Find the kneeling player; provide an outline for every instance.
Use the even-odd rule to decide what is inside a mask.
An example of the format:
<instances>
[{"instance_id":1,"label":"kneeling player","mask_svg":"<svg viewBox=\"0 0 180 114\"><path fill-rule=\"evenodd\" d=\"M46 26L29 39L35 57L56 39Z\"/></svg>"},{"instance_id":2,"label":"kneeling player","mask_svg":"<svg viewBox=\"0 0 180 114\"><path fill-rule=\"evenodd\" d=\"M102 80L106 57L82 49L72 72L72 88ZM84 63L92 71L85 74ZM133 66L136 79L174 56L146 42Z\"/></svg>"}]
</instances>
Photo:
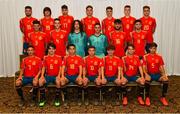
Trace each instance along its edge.
<instances>
[{"instance_id":1,"label":"kneeling player","mask_svg":"<svg viewBox=\"0 0 180 114\"><path fill-rule=\"evenodd\" d=\"M129 44L127 47L127 56L125 56L122 58L124 65L124 70L125 76L121 78L122 89L123 93L123 105L127 105L128 104L126 88L126 84L129 82L137 82L139 85L138 97L138 101L140 105L144 105L144 102L142 98L143 94L145 80L144 80L142 67L138 56L136 55L134 55L135 50L133 45ZM138 76L138 73L140 73L140 76Z\"/></svg>"},{"instance_id":2,"label":"kneeling player","mask_svg":"<svg viewBox=\"0 0 180 114\"><path fill-rule=\"evenodd\" d=\"M150 106L150 100L149 96L150 84L151 81L157 81L162 82L163 86L162 93L162 97L160 98L160 102L161 101L163 105L167 106L168 104L167 100L166 100L165 96L167 92L168 86L168 78L165 72L164 65L163 67L164 63L162 57L156 53L157 48L157 44L155 43L151 43L149 49L150 53L144 56L144 65L143 65L145 76L146 84L145 82L146 92L146 97L145 104L148 106Z\"/></svg>"},{"instance_id":3,"label":"kneeling player","mask_svg":"<svg viewBox=\"0 0 180 114\"><path fill-rule=\"evenodd\" d=\"M29 46L27 49L28 57L24 58L21 65L20 74L17 80L16 81L16 90L21 99L19 105L19 106L23 106L24 104L24 99L23 95L22 86L29 84L32 84L33 86L33 94L32 98L33 102L31 104L32 107L35 103L37 95L38 87L38 78L40 74L41 70L41 66L42 64L41 59L35 56L34 53L34 48L33 46Z\"/></svg>"},{"instance_id":4,"label":"kneeling player","mask_svg":"<svg viewBox=\"0 0 180 114\"><path fill-rule=\"evenodd\" d=\"M47 48L48 50L48 55L44 57L43 64L43 66L41 76L39 80L40 92L40 101L39 106L41 106L41 107L45 105L45 84L46 86L51 83L52 83L56 85L56 92L54 105L57 106L61 105L60 104L60 97L59 99L60 91L60 76L61 72L62 60L61 56L55 55L56 48L55 44L51 43L49 43Z\"/></svg>"}]
</instances>

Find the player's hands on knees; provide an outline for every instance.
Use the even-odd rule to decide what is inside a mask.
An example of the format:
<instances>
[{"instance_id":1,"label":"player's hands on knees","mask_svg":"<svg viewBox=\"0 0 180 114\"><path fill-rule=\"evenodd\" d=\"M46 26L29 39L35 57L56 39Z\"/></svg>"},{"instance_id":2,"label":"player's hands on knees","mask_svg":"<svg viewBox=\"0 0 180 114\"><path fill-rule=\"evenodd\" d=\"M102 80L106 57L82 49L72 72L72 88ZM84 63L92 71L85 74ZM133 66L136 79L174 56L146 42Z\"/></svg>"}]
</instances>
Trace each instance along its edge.
<instances>
[{"instance_id":1,"label":"player's hands on knees","mask_svg":"<svg viewBox=\"0 0 180 114\"><path fill-rule=\"evenodd\" d=\"M145 74L145 80L150 81L151 79L150 75L149 74Z\"/></svg>"},{"instance_id":2,"label":"player's hands on knees","mask_svg":"<svg viewBox=\"0 0 180 114\"><path fill-rule=\"evenodd\" d=\"M45 82L45 77L43 76L41 76L39 80L41 82Z\"/></svg>"},{"instance_id":3,"label":"player's hands on knees","mask_svg":"<svg viewBox=\"0 0 180 114\"><path fill-rule=\"evenodd\" d=\"M101 80L101 82L103 85L107 83L107 81L105 77L104 76Z\"/></svg>"},{"instance_id":4,"label":"player's hands on knees","mask_svg":"<svg viewBox=\"0 0 180 114\"><path fill-rule=\"evenodd\" d=\"M60 76L57 76L56 79L58 81L60 81Z\"/></svg>"},{"instance_id":5,"label":"player's hands on knees","mask_svg":"<svg viewBox=\"0 0 180 114\"><path fill-rule=\"evenodd\" d=\"M119 78L118 77L115 81L116 84L120 86L121 84L121 79Z\"/></svg>"},{"instance_id":6,"label":"player's hands on knees","mask_svg":"<svg viewBox=\"0 0 180 114\"><path fill-rule=\"evenodd\" d=\"M76 80L79 82L82 82L83 80L84 79L80 76L78 76Z\"/></svg>"},{"instance_id":7,"label":"player's hands on knees","mask_svg":"<svg viewBox=\"0 0 180 114\"><path fill-rule=\"evenodd\" d=\"M127 79L124 77L122 77L120 81L122 85L123 83L123 86L126 82L127 84Z\"/></svg>"}]
</instances>

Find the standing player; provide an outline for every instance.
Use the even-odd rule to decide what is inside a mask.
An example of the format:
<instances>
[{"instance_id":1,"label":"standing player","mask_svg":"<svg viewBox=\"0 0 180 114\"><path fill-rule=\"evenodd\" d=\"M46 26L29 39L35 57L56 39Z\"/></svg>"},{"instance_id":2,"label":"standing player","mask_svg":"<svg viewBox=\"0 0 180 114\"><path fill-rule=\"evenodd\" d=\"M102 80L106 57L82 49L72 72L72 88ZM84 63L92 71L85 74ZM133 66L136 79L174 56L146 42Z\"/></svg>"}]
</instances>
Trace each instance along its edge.
<instances>
[{"instance_id":1,"label":"standing player","mask_svg":"<svg viewBox=\"0 0 180 114\"><path fill-rule=\"evenodd\" d=\"M46 86L50 83L54 83L56 86L56 92L54 105L57 106L61 105L60 104L60 98L59 100L60 91L60 79L62 63L62 59L61 56L55 55L56 47L53 43L49 43L47 47L48 51L48 55L44 57L43 64L43 66L40 79L39 79L40 95L40 101L39 106L41 107L45 105L45 88L44 84L46 84Z\"/></svg>"},{"instance_id":2,"label":"standing player","mask_svg":"<svg viewBox=\"0 0 180 114\"><path fill-rule=\"evenodd\" d=\"M33 32L33 21L38 19L35 19L37 18L32 17L32 7L30 6L26 6L25 9L25 14L26 16L24 18L20 19L20 29L23 34L23 54L27 54L27 53L26 50L27 52L28 42L29 44L28 35L29 33Z\"/></svg>"},{"instance_id":3,"label":"standing player","mask_svg":"<svg viewBox=\"0 0 180 114\"><path fill-rule=\"evenodd\" d=\"M154 33L156 28L156 22L155 18L151 17L150 14L150 7L148 6L144 6L143 9L143 14L144 16L140 19L142 22L142 30L147 31L148 36L147 39L148 37L146 47L146 52L150 53L149 52L149 47L150 43L152 43L154 39L153 36Z\"/></svg>"},{"instance_id":4,"label":"standing player","mask_svg":"<svg viewBox=\"0 0 180 114\"><path fill-rule=\"evenodd\" d=\"M27 49L28 57L24 58L21 64L20 74L17 80L16 81L16 90L21 99L19 105L19 106L23 106L24 104L24 98L22 88L22 86L24 86L28 84L32 84L33 86L33 94L32 98L33 102L31 104L32 107L35 103L36 97L37 99L38 85L38 79L41 72L41 67L42 63L40 58L36 57L34 54L34 47L29 45Z\"/></svg>"},{"instance_id":5,"label":"standing player","mask_svg":"<svg viewBox=\"0 0 180 114\"><path fill-rule=\"evenodd\" d=\"M140 60L138 56L134 55L135 49L134 51L134 46L130 44L127 47L127 56L125 56L122 58L124 65L124 70L125 76L123 77L121 77L121 82L123 94L123 105L127 105L128 104L126 88L126 84L129 82L137 82L139 85L138 98L137 98L140 105L144 105L144 102L142 96L143 98L143 93L145 81L144 79L143 70L141 65ZM141 74L138 74L139 73Z\"/></svg>"},{"instance_id":6,"label":"standing player","mask_svg":"<svg viewBox=\"0 0 180 114\"><path fill-rule=\"evenodd\" d=\"M51 33L51 42L53 42L56 46L56 53L55 51L56 54L62 56L60 57L64 57L66 55L66 51L67 39L68 35L67 37L67 32L63 30L61 30L60 25L60 21L58 18L54 19L54 25L55 29L51 31L50 35Z\"/></svg>"},{"instance_id":7,"label":"standing player","mask_svg":"<svg viewBox=\"0 0 180 114\"><path fill-rule=\"evenodd\" d=\"M74 19L73 16L68 15L68 6L64 5L61 6L62 15L60 16L59 17L60 21L61 29L66 31L68 35L70 33L72 26L71 28Z\"/></svg>"},{"instance_id":8,"label":"standing player","mask_svg":"<svg viewBox=\"0 0 180 114\"><path fill-rule=\"evenodd\" d=\"M130 41L132 40L130 36L130 32L134 31L133 30L134 24L134 22L136 19L130 15L131 11L131 6L130 5L126 5L125 7L124 5L124 14L125 16L121 18L121 19L123 26L123 31L126 33L128 42L132 42Z\"/></svg>"},{"instance_id":9,"label":"standing player","mask_svg":"<svg viewBox=\"0 0 180 114\"><path fill-rule=\"evenodd\" d=\"M104 20L103 18L102 25L102 30L103 34L105 34L108 40L109 43L110 40L110 34L113 30L114 32L114 22L115 18L113 17L112 16L113 12L113 8L111 6L107 6L109 7L106 7L106 14L107 16Z\"/></svg>"},{"instance_id":10,"label":"standing player","mask_svg":"<svg viewBox=\"0 0 180 114\"><path fill-rule=\"evenodd\" d=\"M86 17L81 20L83 24L83 28L88 38L93 34L95 33L94 28L94 27L96 23L100 23L99 19L93 16L93 7L90 5L89 4L86 8L86 13L87 17Z\"/></svg>"},{"instance_id":11,"label":"standing player","mask_svg":"<svg viewBox=\"0 0 180 114\"><path fill-rule=\"evenodd\" d=\"M84 31L83 33L83 27L82 23L78 20L75 20L72 25L72 29L71 32L68 37L68 44L74 44L76 47L76 51L77 55L81 55L79 56L83 57L85 56L85 53L87 45L87 37L85 33Z\"/></svg>"},{"instance_id":12,"label":"standing player","mask_svg":"<svg viewBox=\"0 0 180 114\"><path fill-rule=\"evenodd\" d=\"M135 54L139 56L140 58L144 58L143 57L145 53L145 48L147 40L147 32L142 30L141 31L142 24L141 20L136 20L134 23L134 29L135 29L132 33L131 31L131 36L132 42L135 47Z\"/></svg>"},{"instance_id":13,"label":"standing player","mask_svg":"<svg viewBox=\"0 0 180 114\"><path fill-rule=\"evenodd\" d=\"M54 20L55 19L51 18L51 9L49 7L45 7L43 10L44 18L43 18L40 20L42 29L42 31L46 33L47 35L47 43L51 42L50 41L50 31L54 29Z\"/></svg>"},{"instance_id":14,"label":"standing player","mask_svg":"<svg viewBox=\"0 0 180 114\"><path fill-rule=\"evenodd\" d=\"M108 44L107 39L105 35L101 34L101 27L100 23L96 23L94 27L95 33L88 38L88 45L90 46L94 46L96 49L96 55L101 58L105 56L106 52L106 48Z\"/></svg>"},{"instance_id":15,"label":"standing player","mask_svg":"<svg viewBox=\"0 0 180 114\"><path fill-rule=\"evenodd\" d=\"M168 103L165 97L168 89L168 78L166 72L165 74L164 62L162 58L162 56L160 56L160 55L156 53L157 48L157 44L155 43L151 43L150 46L149 51L150 49L150 53L144 56L144 69L146 84L145 82L146 92L146 97L145 104L148 106L150 106L150 100L149 95L150 85L151 81L158 81L162 83L163 84L162 91L162 95L160 99L160 101L161 101L163 105L168 106Z\"/></svg>"},{"instance_id":16,"label":"standing player","mask_svg":"<svg viewBox=\"0 0 180 114\"><path fill-rule=\"evenodd\" d=\"M124 52L126 45L127 42L126 33L122 31L122 24L121 20L117 19L114 21L114 26L115 30L111 32L110 37L110 44L114 45L115 46L115 50L114 55L120 57L120 58L124 56L125 54L125 50Z\"/></svg>"},{"instance_id":17,"label":"standing player","mask_svg":"<svg viewBox=\"0 0 180 114\"><path fill-rule=\"evenodd\" d=\"M40 22L36 20L32 22L34 23L33 24L34 32L30 33L29 36L29 43L34 46L35 51L35 55L40 58L43 59L44 55L45 55L45 51L47 40L46 41L47 35L45 33L40 31L40 26L41 28L40 23Z\"/></svg>"}]
</instances>

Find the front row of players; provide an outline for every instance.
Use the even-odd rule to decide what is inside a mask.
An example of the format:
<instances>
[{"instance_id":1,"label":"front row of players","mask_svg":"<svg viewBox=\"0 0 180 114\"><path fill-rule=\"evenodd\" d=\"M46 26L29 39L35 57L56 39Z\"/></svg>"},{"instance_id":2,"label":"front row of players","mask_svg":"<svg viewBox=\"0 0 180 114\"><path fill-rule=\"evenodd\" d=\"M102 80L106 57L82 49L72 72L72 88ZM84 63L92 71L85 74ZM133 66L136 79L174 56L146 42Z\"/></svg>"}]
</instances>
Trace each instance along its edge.
<instances>
[{"instance_id":1,"label":"front row of players","mask_svg":"<svg viewBox=\"0 0 180 114\"><path fill-rule=\"evenodd\" d=\"M151 81L158 81L163 84L162 91L162 95L160 99L163 105L167 106L168 103L165 97L168 87L168 78L165 73L163 60L161 56L156 53L157 47L157 43L152 43L149 49L150 53L145 55L143 59L139 59L139 57L134 54L134 46L130 44L127 47L127 55L121 58L114 56L114 52L115 48L112 44L107 47L107 55L102 59L98 58L95 54L95 47L91 46L88 49L89 56L88 54L83 60L80 56L76 55L76 48L74 44L69 44L67 47L68 53L69 54L62 59L59 55L55 55L56 47L54 44L50 43L48 46L48 55L44 57L43 64L40 58L34 56L34 46L29 46L27 51L28 53L28 57L24 58L21 65L20 75L16 81L16 88L17 92L21 99L19 105L23 107L24 99L22 90L22 86L29 84L29 83L33 85L33 88L31 104L33 106L36 102L38 90L39 87L40 95L40 99L39 106L44 106L46 101L45 95L46 91L45 87L50 83L54 83L56 86L55 102L54 103L55 107L60 105L60 89L65 90L65 85L70 82L75 83L82 89L86 89L89 82L94 82L98 88L102 88L109 82L114 82L117 86L118 90L122 90L123 96L122 104L127 105L128 103L126 85L129 82L137 82L139 86L138 97L137 99L140 105L145 105L150 106L150 99L149 95L150 85ZM145 102L142 98L144 87L146 91L146 97Z\"/></svg>"}]
</instances>

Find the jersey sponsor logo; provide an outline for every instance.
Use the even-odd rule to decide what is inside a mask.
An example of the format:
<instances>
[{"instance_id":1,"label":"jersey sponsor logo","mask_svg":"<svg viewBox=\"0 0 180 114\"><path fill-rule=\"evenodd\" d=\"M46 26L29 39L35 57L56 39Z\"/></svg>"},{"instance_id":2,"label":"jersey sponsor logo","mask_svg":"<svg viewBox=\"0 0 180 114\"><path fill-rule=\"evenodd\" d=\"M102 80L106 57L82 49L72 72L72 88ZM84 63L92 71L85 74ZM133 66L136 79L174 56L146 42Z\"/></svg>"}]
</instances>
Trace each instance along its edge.
<instances>
[{"instance_id":1,"label":"jersey sponsor logo","mask_svg":"<svg viewBox=\"0 0 180 114\"><path fill-rule=\"evenodd\" d=\"M54 64L57 64L58 62L58 60L56 60L55 59Z\"/></svg>"},{"instance_id":2,"label":"jersey sponsor logo","mask_svg":"<svg viewBox=\"0 0 180 114\"><path fill-rule=\"evenodd\" d=\"M34 61L33 60L32 65L36 65L36 61Z\"/></svg>"},{"instance_id":3,"label":"jersey sponsor logo","mask_svg":"<svg viewBox=\"0 0 180 114\"><path fill-rule=\"evenodd\" d=\"M96 60L94 63L94 65L97 65L98 64Z\"/></svg>"},{"instance_id":4,"label":"jersey sponsor logo","mask_svg":"<svg viewBox=\"0 0 180 114\"><path fill-rule=\"evenodd\" d=\"M113 62L113 65L116 66L118 64L115 62Z\"/></svg>"}]
</instances>

